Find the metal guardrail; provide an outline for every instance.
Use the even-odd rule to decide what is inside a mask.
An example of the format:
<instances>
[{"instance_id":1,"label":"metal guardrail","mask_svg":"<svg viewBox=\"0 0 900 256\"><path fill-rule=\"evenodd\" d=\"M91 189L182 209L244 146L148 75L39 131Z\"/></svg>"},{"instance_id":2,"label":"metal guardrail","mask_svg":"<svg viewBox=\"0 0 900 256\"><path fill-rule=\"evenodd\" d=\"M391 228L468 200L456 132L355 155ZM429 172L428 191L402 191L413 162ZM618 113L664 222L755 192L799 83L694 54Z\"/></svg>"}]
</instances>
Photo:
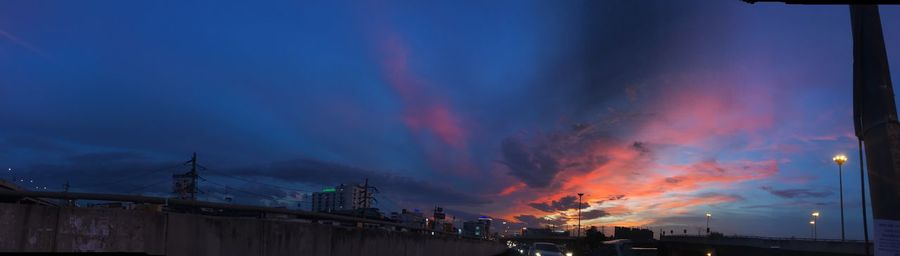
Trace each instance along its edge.
<instances>
[{"instance_id":1,"label":"metal guardrail","mask_svg":"<svg viewBox=\"0 0 900 256\"><path fill-rule=\"evenodd\" d=\"M199 208L206 208L241 211L245 211L291 215L299 219L303 219L315 221L324 220L352 223L360 223L380 225L413 231L417 231L429 233L433 232L435 235L448 236L467 239L477 239L453 233L407 226L401 223L325 213L258 206L246 205L239 205L202 201L168 198L131 195L66 192L20 191L16 191L0 190L0 197L29 198L46 198L70 200L90 200L154 204L170 206L177 206Z\"/></svg>"}]
</instances>

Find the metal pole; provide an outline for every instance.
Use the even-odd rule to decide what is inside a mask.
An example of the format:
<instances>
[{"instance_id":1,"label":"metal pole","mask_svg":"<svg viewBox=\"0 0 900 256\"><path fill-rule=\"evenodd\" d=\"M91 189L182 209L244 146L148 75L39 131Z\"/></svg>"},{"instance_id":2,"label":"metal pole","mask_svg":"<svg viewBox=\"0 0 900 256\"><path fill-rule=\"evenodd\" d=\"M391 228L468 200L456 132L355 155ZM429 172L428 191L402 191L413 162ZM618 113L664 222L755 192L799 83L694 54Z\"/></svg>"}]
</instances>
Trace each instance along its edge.
<instances>
[{"instance_id":1,"label":"metal pole","mask_svg":"<svg viewBox=\"0 0 900 256\"><path fill-rule=\"evenodd\" d=\"M577 228L576 237L580 237L581 229L581 217L582 199L583 193L578 193L579 198L578 209L578 226Z\"/></svg>"},{"instance_id":2,"label":"metal pole","mask_svg":"<svg viewBox=\"0 0 900 256\"><path fill-rule=\"evenodd\" d=\"M710 215L708 214L705 216L707 217L706 228L706 233L708 234L710 231L709 227Z\"/></svg>"},{"instance_id":3,"label":"metal pole","mask_svg":"<svg viewBox=\"0 0 900 256\"><path fill-rule=\"evenodd\" d=\"M845 242L844 214L842 184L842 164L838 164L839 166L839 189L840 197L841 217L841 231L842 231L841 235L841 240Z\"/></svg>"},{"instance_id":4,"label":"metal pole","mask_svg":"<svg viewBox=\"0 0 900 256\"><path fill-rule=\"evenodd\" d=\"M865 187L864 164L862 139L858 140L859 145L858 149L859 153L860 170L861 190L862 214L863 220L865 248L866 256L870 255L869 245L869 241L867 223L867 211Z\"/></svg>"},{"instance_id":5,"label":"metal pole","mask_svg":"<svg viewBox=\"0 0 900 256\"><path fill-rule=\"evenodd\" d=\"M816 240L817 240L817 232L818 216L814 216L813 231L813 239Z\"/></svg>"}]
</instances>

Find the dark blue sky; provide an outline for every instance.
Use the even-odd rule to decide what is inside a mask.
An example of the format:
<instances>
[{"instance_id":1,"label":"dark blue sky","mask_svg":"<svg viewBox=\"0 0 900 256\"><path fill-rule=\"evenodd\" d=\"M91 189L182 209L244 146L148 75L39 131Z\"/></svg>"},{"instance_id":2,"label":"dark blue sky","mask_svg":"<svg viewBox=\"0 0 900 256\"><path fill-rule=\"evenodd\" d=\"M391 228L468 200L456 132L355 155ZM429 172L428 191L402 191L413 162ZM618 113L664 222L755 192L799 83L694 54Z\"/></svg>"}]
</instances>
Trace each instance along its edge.
<instances>
[{"instance_id":1,"label":"dark blue sky","mask_svg":"<svg viewBox=\"0 0 900 256\"><path fill-rule=\"evenodd\" d=\"M807 211L823 211L822 237L837 236L837 180L831 156L840 152L851 156L845 183L848 225L858 227L859 191L850 103L851 51L848 10L839 6L748 5L738 1L606 1L566 2L272 1L0 1L0 163L8 173L2 178L25 177L54 190L69 180L74 190L159 195L168 194L170 174L186 170L174 167L197 151L206 168L204 188L209 201L230 195L245 203L296 204L301 193L367 178L382 190L381 207L391 210L441 205L462 212L487 214L531 224L562 223L573 210L567 197L583 190L591 203L589 224L694 227L703 223L702 212L711 211L724 218L720 230L729 233L789 236L805 236ZM900 9L890 6L881 8L888 50L896 75L900 51ZM861 237L861 231L849 227L849 238Z\"/></svg>"}]
</instances>

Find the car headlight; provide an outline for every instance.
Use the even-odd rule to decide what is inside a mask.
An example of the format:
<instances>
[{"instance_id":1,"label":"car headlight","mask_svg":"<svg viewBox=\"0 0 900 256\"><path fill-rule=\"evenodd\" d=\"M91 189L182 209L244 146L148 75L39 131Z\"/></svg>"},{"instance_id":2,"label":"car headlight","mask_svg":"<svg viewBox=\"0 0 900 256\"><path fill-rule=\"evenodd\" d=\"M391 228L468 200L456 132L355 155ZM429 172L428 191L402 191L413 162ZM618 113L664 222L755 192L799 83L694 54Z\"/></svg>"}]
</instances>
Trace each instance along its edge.
<instances>
[{"instance_id":1,"label":"car headlight","mask_svg":"<svg viewBox=\"0 0 900 256\"><path fill-rule=\"evenodd\" d=\"M541 256L541 255L538 251L537 253L536 251L535 256Z\"/></svg>"},{"instance_id":2,"label":"car headlight","mask_svg":"<svg viewBox=\"0 0 900 256\"><path fill-rule=\"evenodd\" d=\"M573 256L573 253L571 252L566 252L565 255L568 256Z\"/></svg>"}]
</instances>

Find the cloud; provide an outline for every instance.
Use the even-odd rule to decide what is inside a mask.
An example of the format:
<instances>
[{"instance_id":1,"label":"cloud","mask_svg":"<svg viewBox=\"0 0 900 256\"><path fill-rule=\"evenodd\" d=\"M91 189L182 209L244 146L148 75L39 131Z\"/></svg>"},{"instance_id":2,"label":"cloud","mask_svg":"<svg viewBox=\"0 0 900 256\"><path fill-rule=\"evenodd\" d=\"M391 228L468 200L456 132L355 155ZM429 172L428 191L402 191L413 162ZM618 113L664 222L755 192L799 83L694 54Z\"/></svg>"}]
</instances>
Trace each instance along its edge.
<instances>
[{"instance_id":1,"label":"cloud","mask_svg":"<svg viewBox=\"0 0 900 256\"><path fill-rule=\"evenodd\" d=\"M226 171L232 175L239 175L248 178L264 177L278 180L287 183L295 182L319 186L332 186L348 183L361 183L368 177L369 184L378 188L381 193L400 203L413 203L425 205L432 205L475 206L487 204L491 201L483 197L464 193L438 182L421 180L406 176L398 175L386 170L379 170L367 169L307 158L297 159L272 163L269 167L264 169L248 168L238 168Z\"/></svg>"},{"instance_id":2,"label":"cloud","mask_svg":"<svg viewBox=\"0 0 900 256\"><path fill-rule=\"evenodd\" d=\"M507 138L502 141L501 148L503 159L502 163L508 167L512 175L517 177L526 184L532 187L546 187L554 180L556 175L560 170L560 165L557 159L544 149L540 148L534 150L528 149L526 145L517 138Z\"/></svg>"},{"instance_id":3,"label":"cloud","mask_svg":"<svg viewBox=\"0 0 900 256\"><path fill-rule=\"evenodd\" d=\"M399 97L405 106L404 121L408 128L414 131L425 130L447 145L458 147L465 145L467 136L463 126L463 121L459 114L452 109L450 105L443 97L439 97L433 88L429 87L426 80L418 76L409 65L410 52L409 48L399 35L395 33L384 33L381 38L380 51L383 57L381 62L383 74L391 88Z\"/></svg>"},{"instance_id":4,"label":"cloud","mask_svg":"<svg viewBox=\"0 0 900 256\"><path fill-rule=\"evenodd\" d=\"M766 191L776 196L783 198L819 198L826 197L832 195L832 191L816 191L809 189L789 189L779 190L775 189L770 186L762 186L761 189Z\"/></svg>"},{"instance_id":5,"label":"cloud","mask_svg":"<svg viewBox=\"0 0 900 256\"><path fill-rule=\"evenodd\" d=\"M35 182L57 189L61 184L68 182L74 191L79 191L129 193L138 193L152 191L169 191L171 182L171 174L176 173L182 173L188 170L181 161L162 161L154 159L141 152L133 151L108 151L104 152L93 152L70 155L57 163L39 163L27 167L28 172L23 174L34 178Z\"/></svg>"},{"instance_id":6,"label":"cloud","mask_svg":"<svg viewBox=\"0 0 900 256\"><path fill-rule=\"evenodd\" d=\"M596 209L598 210L593 210L585 211L581 213L581 219L584 220L590 220L605 217L610 215L610 213L600 209Z\"/></svg>"},{"instance_id":7,"label":"cloud","mask_svg":"<svg viewBox=\"0 0 900 256\"><path fill-rule=\"evenodd\" d=\"M578 198L575 196L565 196L558 200L554 200L550 202L534 203L529 203L528 205L536 209L546 212L553 212L566 211L572 209L578 209ZM587 208L590 206L587 202L582 202L581 209Z\"/></svg>"},{"instance_id":8,"label":"cloud","mask_svg":"<svg viewBox=\"0 0 900 256\"><path fill-rule=\"evenodd\" d=\"M267 168L211 168L207 170L201 170L201 189L209 193L205 194L220 199L226 195L233 195L235 199L244 198L243 202L253 202L262 200L268 203L289 199L295 193L347 183L361 183L369 177L369 183L380 190L379 197L386 197L404 207L433 206L435 204L451 206L479 206L492 202L484 197L468 194L438 183L395 174L389 171L365 169L312 159L296 159L271 163ZM47 164L36 164L26 168L33 174L33 178L42 185L49 184L62 184L69 180L73 190L80 191L127 193L170 193L172 173L185 173L189 170L183 161L160 161L136 151L113 151L84 153L68 156L61 163ZM281 185L275 188L266 184ZM315 188L306 190L302 188Z\"/></svg>"},{"instance_id":9,"label":"cloud","mask_svg":"<svg viewBox=\"0 0 900 256\"><path fill-rule=\"evenodd\" d=\"M626 199L624 194L619 194L621 195L614 195L602 200L598 200L594 202L595 204L600 205L604 203L604 202L620 200Z\"/></svg>"},{"instance_id":10,"label":"cloud","mask_svg":"<svg viewBox=\"0 0 900 256\"><path fill-rule=\"evenodd\" d=\"M523 135L507 137L501 141L501 163L507 166L511 175L515 176L530 187L539 188L547 187L556 181L558 174L563 172L581 174L592 171L599 167L604 165L611 160L610 156L605 155L603 150L611 139L605 131L593 124L579 123L566 130L546 133L537 133L530 136Z\"/></svg>"},{"instance_id":11,"label":"cloud","mask_svg":"<svg viewBox=\"0 0 900 256\"><path fill-rule=\"evenodd\" d=\"M514 219L525 224L528 227L542 227L550 225L557 226L561 226L566 223L566 219L562 218L557 218L537 217L533 215L518 215L513 217Z\"/></svg>"}]
</instances>

